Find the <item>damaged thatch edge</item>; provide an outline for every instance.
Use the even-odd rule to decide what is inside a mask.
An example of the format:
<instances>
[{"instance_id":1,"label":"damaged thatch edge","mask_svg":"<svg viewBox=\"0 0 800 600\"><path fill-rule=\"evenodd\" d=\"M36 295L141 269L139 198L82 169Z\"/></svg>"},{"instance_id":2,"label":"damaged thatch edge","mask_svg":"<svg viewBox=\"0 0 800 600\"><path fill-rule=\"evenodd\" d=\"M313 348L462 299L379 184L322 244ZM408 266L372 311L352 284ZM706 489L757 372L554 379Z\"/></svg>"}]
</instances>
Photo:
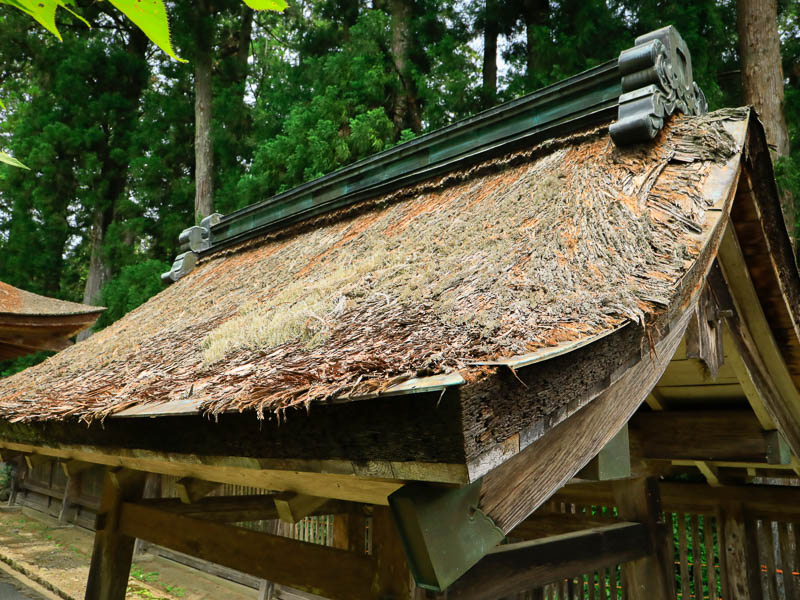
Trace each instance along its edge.
<instances>
[{"instance_id":1,"label":"damaged thatch edge","mask_svg":"<svg viewBox=\"0 0 800 600\"><path fill-rule=\"evenodd\" d=\"M481 366L504 366L513 369L521 368L560 356L578 349L590 344L600 339L613 334L629 324L629 321L622 325L604 332L575 341L564 342L552 347L543 348L531 353L492 360L490 361L477 361L466 363L470 365Z\"/></svg>"},{"instance_id":2,"label":"damaged thatch edge","mask_svg":"<svg viewBox=\"0 0 800 600\"><path fill-rule=\"evenodd\" d=\"M416 377L372 392L360 394L344 394L329 398L316 404L337 404L386 397L413 394L419 394L445 390L450 387L463 385L467 381L458 373L449 373L423 377ZM185 399L140 405L131 407L110 415L111 418L133 418L171 416L189 416L202 414L201 408L203 401L199 399Z\"/></svg>"},{"instance_id":3,"label":"damaged thatch edge","mask_svg":"<svg viewBox=\"0 0 800 600\"><path fill-rule=\"evenodd\" d=\"M622 52L619 58L537 91L373 156L227 216L210 215L200 225L184 230L179 237L185 251L177 257L170 271L161 275L164 282L177 281L193 269L198 256L240 243L277 228L283 228L333 210L437 176L455 168L484 161L527 145L612 119L615 112L618 120L610 127L611 138L620 146L652 140L661 129L667 117L677 112L692 115L705 114L707 107L704 95L693 79L691 58L687 45L673 26L667 26L637 38L634 47Z\"/></svg>"}]
</instances>

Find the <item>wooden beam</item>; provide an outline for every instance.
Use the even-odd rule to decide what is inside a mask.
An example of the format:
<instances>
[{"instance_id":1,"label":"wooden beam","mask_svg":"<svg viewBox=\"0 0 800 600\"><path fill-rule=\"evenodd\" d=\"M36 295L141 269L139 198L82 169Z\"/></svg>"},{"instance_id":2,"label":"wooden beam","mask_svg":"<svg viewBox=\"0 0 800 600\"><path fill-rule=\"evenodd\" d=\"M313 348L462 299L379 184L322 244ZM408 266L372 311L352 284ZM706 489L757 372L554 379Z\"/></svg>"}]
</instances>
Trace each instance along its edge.
<instances>
[{"instance_id":1,"label":"wooden beam","mask_svg":"<svg viewBox=\"0 0 800 600\"><path fill-rule=\"evenodd\" d=\"M673 558L669 550L667 531L663 521L661 504L657 480L650 478L639 478L613 482L615 502L621 519L640 522L646 527L650 551L648 555L622 565L622 573L627 600L645 598L656 600L672 600L676 597L674 585ZM673 531L669 531L670 539Z\"/></svg>"},{"instance_id":2,"label":"wooden beam","mask_svg":"<svg viewBox=\"0 0 800 600\"><path fill-rule=\"evenodd\" d=\"M176 483L176 488L180 499L183 503L188 504L194 503L220 487L220 483L203 480L190 477L185 477L180 479Z\"/></svg>"},{"instance_id":3,"label":"wooden beam","mask_svg":"<svg viewBox=\"0 0 800 600\"><path fill-rule=\"evenodd\" d=\"M294 524L318 510L329 501L327 498L289 493L284 493L274 496L274 504L280 519L287 523Z\"/></svg>"},{"instance_id":4,"label":"wooden beam","mask_svg":"<svg viewBox=\"0 0 800 600\"><path fill-rule=\"evenodd\" d=\"M727 227L719 249L718 258L736 313L727 320L736 347L749 372L757 381L757 389L770 416L785 436L794 454L800 456L800 392L794 382L778 345L773 335L756 291L734 229Z\"/></svg>"},{"instance_id":5,"label":"wooden beam","mask_svg":"<svg viewBox=\"0 0 800 600\"><path fill-rule=\"evenodd\" d=\"M543 511L539 510L525 520L509 533L509 537L521 541L539 539L598 528L619 522L617 518L597 516L587 516L583 514L577 514Z\"/></svg>"},{"instance_id":6,"label":"wooden beam","mask_svg":"<svg viewBox=\"0 0 800 600\"><path fill-rule=\"evenodd\" d=\"M483 479L480 493L482 509L506 534L548 499L554 489L559 489L593 456L599 452L627 422L642 403L665 369L680 342L692 313L690 305L671 325L667 334L656 343L652 352L645 350L640 361L620 375L606 391L570 418L552 429L522 452L488 474Z\"/></svg>"},{"instance_id":7,"label":"wooden beam","mask_svg":"<svg viewBox=\"0 0 800 600\"><path fill-rule=\"evenodd\" d=\"M710 462L735 462L770 465L790 463L790 456L785 443L782 447L778 432L765 432L751 410L726 411L679 411L639 412L630 421L630 434L646 459L703 461Z\"/></svg>"},{"instance_id":8,"label":"wooden beam","mask_svg":"<svg viewBox=\"0 0 800 600\"><path fill-rule=\"evenodd\" d=\"M720 526L720 549L724 556L722 563L724 569L723 580L727 589L723 591L723 596L728 600L762 600L762 594L759 556L753 532L749 530L745 518L745 509L741 502L724 502L721 507L719 518Z\"/></svg>"},{"instance_id":9,"label":"wooden beam","mask_svg":"<svg viewBox=\"0 0 800 600\"><path fill-rule=\"evenodd\" d=\"M226 496L211 496L203 498L194 503L187 504L176 498L161 498L141 501L142 505L178 514L225 523L243 522L278 519L279 514L275 504L275 495L269 494L262 495ZM314 515L345 513L353 510L359 505L341 501L329 500L309 514Z\"/></svg>"},{"instance_id":10,"label":"wooden beam","mask_svg":"<svg viewBox=\"0 0 800 600\"><path fill-rule=\"evenodd\" d=\"M97 516L94 545L85 596L85 600L125 600L135 540L135 536L120 530L120 509L125 501L136 500L141 496L144 487L145 473L132 471L110 470L106 472L103 494Z\"/></svg>"},{"instance_id":11,"label":"wooden beam","mask_svg":"<svg viewBox=\"0 0 800 600\"><path fill-rule=\"evenodd\" d=\"M709 462L703 461L694 461L695 465L704 477L709 485L713 487L720 487L722 483L718 468Z\"/></svg>"},{"instance_id":12,"label":"wooden beam","mask_svg":"<svg viewBox=\"0 0 800 600\"><path fill-rule=\"evenodd\" d=\"M758 519L782 520L800 523L800 487L767 485L725 485L714 488L702 483L683 483L662 481L658 484L663 508L670 512L688 512L701 514L714 515L723 502L741 502L750 517ZM567 503L612 505L615 501L611 482L599 482L597 483L576 483L568 485L554 495L554 500Z\"/></svg>"},{"instance_id":13,"label":"wooden beam","mask_svg":"<svg viewBox=\"0 0 800 600\"><path fill-rule=\"evenodd\" d=\"M376 564L370 557L332 548L173 513L142 504L127 502L120 507L119 534L135 537L270 581L320 595L335 600L367 600L381 598L376 588Z\"/></svg>"},{"instance_id":14,"label":"wooden beam","mask_svg":"<svg viewBox=\"0 0 800 600\"><path fill-rule=\"evenodd\" d=\"M469 570L447 590L447 600L493 600L507 597L575 575L634 560L648 555L651 550L646 526L638 523L627 523L623 522L586 531L574 532L538 540L500 546L488 554Z\"/></svg>"},{"instance_id":15,"label":"wooden beam","mask_svg":"<svg viewBox=\"0 0 800 600\"><path fill-rule=\"evenodd\" d=\"M193 477L214 482L253 487L274 491L289 491L369 504L388 505L387 496L401 487L405 481L378 477L369 478L354 475L352 470L338 475L340 465L334 464L329 465L333 472L329 473L308 472L300 470L275 469L276 460L230 456L222 457L166 453L140 449L132 450L113 448L80 446L63 444L58 447L0 440L0 447L21 452L36 452L44 456L56 458L80 460L98 465L121 467L179 477ZM449 483L465 482L463 477L454 472L451 465L445 465L435 471L442 476L441 481ZM284 467L306 467L305 463L296 465L294 461L283 461ZM315 461L324 464L329 461ZM401 467L395 472L403 472Z\"/></svg>"}]
</instances>

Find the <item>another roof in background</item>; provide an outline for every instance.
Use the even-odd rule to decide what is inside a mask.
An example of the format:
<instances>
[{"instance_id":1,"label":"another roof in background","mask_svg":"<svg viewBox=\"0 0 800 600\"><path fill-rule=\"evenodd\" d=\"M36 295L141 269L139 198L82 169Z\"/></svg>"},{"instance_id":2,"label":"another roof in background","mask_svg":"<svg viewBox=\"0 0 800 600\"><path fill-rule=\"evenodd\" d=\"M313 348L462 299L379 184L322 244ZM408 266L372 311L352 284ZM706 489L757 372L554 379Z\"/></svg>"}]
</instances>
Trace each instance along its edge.
<instances>
[{"instance_id":1,"label":"another roof in background","mask_svg":"<svg viewBox=\"0 0 800 600\"><path fill-rule=\"evenodd\" d=\"M104 309L97 307L54 299L28 292L0 282L0 360L5 360L42 350L61 350L70 345L69 338L81 331L93 325Z\"/></svg>"}]
</instances>

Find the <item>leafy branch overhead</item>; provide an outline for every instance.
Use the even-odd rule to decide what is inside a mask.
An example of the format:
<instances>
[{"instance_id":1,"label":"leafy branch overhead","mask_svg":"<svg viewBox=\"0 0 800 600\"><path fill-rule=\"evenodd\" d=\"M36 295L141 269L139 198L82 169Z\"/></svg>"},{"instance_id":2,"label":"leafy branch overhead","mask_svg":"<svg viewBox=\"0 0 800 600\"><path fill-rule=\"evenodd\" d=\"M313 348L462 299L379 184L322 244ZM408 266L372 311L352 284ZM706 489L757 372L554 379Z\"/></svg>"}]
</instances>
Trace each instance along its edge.
<instances>
[{"instance_id":1,"label":"leafy branch overhead","mask_svg":"<svg viewBox=\"0 0 800 600\"><path fill-rule=\"evenodd\" d=\"M175 52L171 42L168 16L163 0L108 0L112 5L124 14L147 35L149 39L170 56L176 60L184 62ZM0 0L0 4L6 4L15 7L29 15L57 37L62 39L56 24L56 14L59 6L89 26L89 23L68 6L74 6L74 0ZM246 5L256 10L266 10L283 11L288 7L284 0L242 0Z\"/></svg>"},{"instance_id":2,"label":"leafy branch overhead","mask_svg":"<svg viewBox=\"0 0 800 600\"><path fill-rule=\"evenodd\" d=\"M172 58L181 62L187 62L176 55L171 40L168 15L163 0L108 0L112 5L123 13L140 29L146 34L148 38ZM10 5L29 15L57 38L63 41L56 22L57 9L62 8L90 27L90 23L69 7L74 5L74 0L0 0L0 4ZM280 12L286 9L288 4L283 0L242 0L246 5L255 10L272 10ZM29 168L7 153L0 150L0 162L16 167ZM1 102L0 108L4 108Z\"/></svg>"}]
</instances>

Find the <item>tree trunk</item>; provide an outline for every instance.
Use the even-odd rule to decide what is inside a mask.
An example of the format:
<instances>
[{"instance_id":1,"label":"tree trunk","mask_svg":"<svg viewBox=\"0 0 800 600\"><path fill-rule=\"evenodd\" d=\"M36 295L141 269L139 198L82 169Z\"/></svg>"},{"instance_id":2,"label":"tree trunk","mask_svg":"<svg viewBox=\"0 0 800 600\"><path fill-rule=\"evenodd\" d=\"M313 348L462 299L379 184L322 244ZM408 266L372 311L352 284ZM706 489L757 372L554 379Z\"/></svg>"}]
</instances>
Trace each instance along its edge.
<instances>
[{"instance_id":1,"label":"tree trunk","mask_svg":"<svg viewBox=\"0 0 800 600\"><path fill-rule=\"evenodd\" d=\"M196 49L194 58L195 76L194 80L195 108L195 216L196 222L213 213L214 209L213 186L213 145L211 136L212 114L212 35L209 22L210 10L207 0L197 0L198 21L195 31L195 41Z\"/></svg>"},{"instance_id":2,"label":"tree trunk","mask_svg":"<svg viewBox=\"0 0 800 600\"><path fill-rule=\"evenodd\" d=\"M764 125L768 142L779 156L788 156L790 151L790 138L783 108L784 96L784 78L780 48L780 41L777 24L777 0L737 0L737 23L743 87L745 102L755 107ZM793 195L787 191L781 194L781 201L784 217L790 231L794 229L796 218Z\"/></svg>"},{"instance_id":3,"label":"tree trunk","mask_svg":"<svg viewBox=\"0 0 800 600\"><path fill-rule=\"evenodd\" d=\"M788 129L783 110L784 92L784 79L780 49L780 41L777 24L777 0L737 0L737 24L745 101L755 106L765 126L768 142L773 145L779 156L788 155L790 151Z\"/></svg>"},{"instance_id":4,"label":"tree trunk","mask_svg":"<svg viewBox=\"0 0 800 600\"><path fill-rule=\"evenodd\" d=\"M547 20L549 12L549 4L548 0L523 0L523 17L526 29L526 77L530 84L533 89L534 75L540 70L541 66L536 48L536 29L547 24Z\"/></svg>"},{"instance_id":5,"label":"tree trunk","mask_svg":"<svg viewBox=\"0 0 800 600\"><path fill-rule=\"evenodd\" d=\"M484 21L483 38L484 42L483 53L482 76L484 103L485 107L489 107L495 104L497 95L497 43L499 32L499 6L497 0L486 0L484 11Z\"/></svg>"},{"instance_id":6,"label":"tree trunk","mask_svg":"<svg viewBox=\"0 0 800 600\"><path fill-rule=\"evenodd\" d=\"M147 81L147 72L143 69L140 73L133 74L125 83L125 89L130 101L126 112L120 111L112 128L108 126L103 148L97 154L102 157L100 180L105 187L101 203L95 209L89 235L90 262L83 297L83 304L96 304L99 300L100 290L112 277L112 267L104 246L108 229L116 218L117 207L127 188L129 162L127 158L122 161L117 160L115 148L126 148L127 141L137 121L138 115L139 103ZM137 30L131 32L128 50L144 63L148 42L144 34ZM91 334L91 330L85 330L78 335L78 341L88 338Z\"/></svg>"},{"instance_id":7,"label":"tree trunk","mask_svg":"<svg viewBox=\"0 0 800 600\"><path fill-rule=\"evenodd\" d=\"M422 130L422 124L416 86L411 75L411 68L410 53L412 42L411 20L413 4L413 0L390 0L390 6L392 29L392 45L391 49L394 63L400 79L401 88L396 95L393 108L393 122L398 133L405 129L412 129L416 134Z\"/></svg>"}]
</instances>

